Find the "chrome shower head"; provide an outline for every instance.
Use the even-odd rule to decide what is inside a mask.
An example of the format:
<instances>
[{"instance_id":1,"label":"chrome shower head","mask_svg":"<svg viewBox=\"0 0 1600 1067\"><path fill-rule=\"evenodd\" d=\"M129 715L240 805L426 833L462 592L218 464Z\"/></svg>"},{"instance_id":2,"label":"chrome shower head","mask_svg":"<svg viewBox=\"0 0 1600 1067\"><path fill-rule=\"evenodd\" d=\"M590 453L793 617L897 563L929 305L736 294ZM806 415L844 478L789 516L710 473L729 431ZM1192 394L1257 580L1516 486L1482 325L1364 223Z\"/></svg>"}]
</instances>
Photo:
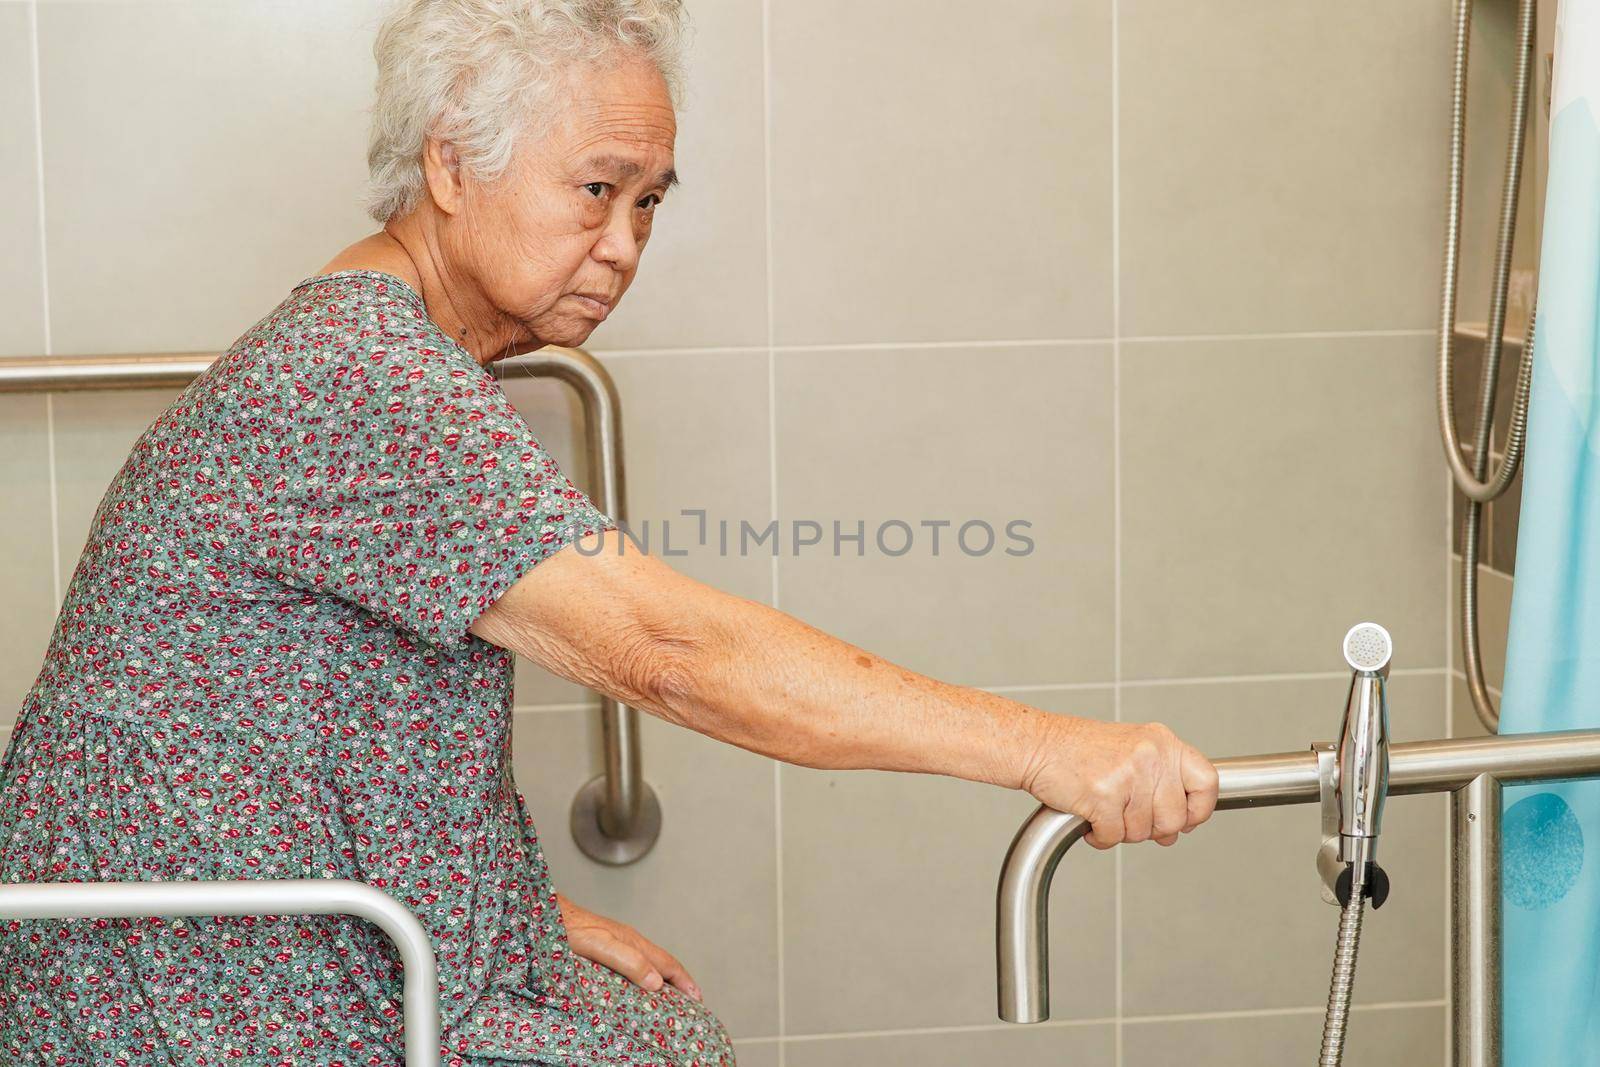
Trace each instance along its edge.
<instances>
[{"instance_id":1,"label":"chrome shower head","mask_svg":"<svg viewBox=\"0 0 1600 1067\"><path fill-rule=\"evenodd\" d=\"M1341 861L1360 864L1362 870L1374 858L1388 786L1389 736L1386 685L1393 649L1392 639L1383 626L1367 621L1350 628L1342 644L1343 655L1353 671L1338 747L1338 778L1335 790L1340 812Z\"/></svg>"},{"instance_id":2,"label":"chrome shower head","mask_svg":"<svg viewBox=\"0 0 1600 1067\"><path fill-rule=\"evenodd\" d=\"M1363 673L1375 673L1387 676L1393 649L1392 639L1386 629L1377 623L1363 622L1352 627L1346 634L1343 644L1344 658L1353 670Z\"/></svg>"}]
</instances>

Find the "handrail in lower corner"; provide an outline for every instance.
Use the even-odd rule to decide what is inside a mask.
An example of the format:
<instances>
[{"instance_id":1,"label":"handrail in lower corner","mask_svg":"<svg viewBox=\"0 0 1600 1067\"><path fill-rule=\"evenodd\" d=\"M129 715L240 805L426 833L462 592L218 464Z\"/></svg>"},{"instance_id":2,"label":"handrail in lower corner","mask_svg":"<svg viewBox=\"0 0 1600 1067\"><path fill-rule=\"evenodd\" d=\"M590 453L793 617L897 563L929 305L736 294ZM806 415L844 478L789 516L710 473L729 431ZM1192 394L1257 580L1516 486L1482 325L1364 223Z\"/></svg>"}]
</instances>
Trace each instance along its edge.
<instances>
[{"instance_id":1,"label":"handrail in lower corner","mask_svg":"<svg viewBox=\"0 0 1600 1067\"><path fill-rule=\"evenodd\" d=\"M440 1006L436 957L431 941L418 919L393 897L368 884L348 879L262 879L254 880L189 880L87 883L75 882L0 884L0 919L134 918L160 916L182 916L343 914L367 919L379 926L399 950L403 971L403 1035L406 1067L438 1067L440 1060Z\"/></svg>"},{"instance_id":2,"label":"handrail in lower corner","mask_svg":"<svg viewBox=\"0 0 1600 1067\"><path fill-rule=\"evenodd\" d=\"M1031 1023L1049 1019L1048 905L1050 884L1060 861L1091 827L1083 817L1040 806L1021 826L1004 859L997 894L997 981L1000 1019L1010 1022ZM1389 795L1458 791L1485 775L1507 784L1600 777L1600 731L1580 730L1397 743L1390 746ZM1219 777L1219 810L1319 802L1318 759L1310 747L1305 751L1214 760Z\"/></svg>"},{"instance_id":3,"label":"handrail in lower corner","mask_svg":"<svg viewBox=\"0 0 1600 1067\"><path fill-rule=\"evenodd\" d=\"M1391 744L1387 792L1397 795L1450 792L1452 817L1452 1027L1455 1062L1472 1067L1499 1067L1501 1062L1500 949L1500 784L1600 778L1600 730L1570 731ZM1091 828L1084 818L1041 807L1022 825L1007 854L1000 877L997 906L997 946L999 1013L1004 1022L1031 1023L1049 1018L1048 897L1052 876L1065 854ZM1321 798L1318 756L1311 750L1218 760L1219 810L1318 802Z\"/></svg>"},{"instance_id":4,"label":"handrail in lower corner","mask_svg":"<svg viewBox=\"0 0 1600 1067\"><path fill-rule=\"evenodd\" d=\"M594 860L613 865L631 863L648 853L659 837L661 817L658 799L643 778L638 712L602 693L600 710L605 753L603 772L581 788L572 805L571 830L580 848ZM584 413L587 457L597 485L596 502L620 527L626 523L620 402L614 381L598 360L582 349L552 346L495 361L503 379L511 374L559 379L577 391ZM195 352L82 356L0 357L0 393L184 387L214 362L220 352Z\"/></svg>"}]
</instances>

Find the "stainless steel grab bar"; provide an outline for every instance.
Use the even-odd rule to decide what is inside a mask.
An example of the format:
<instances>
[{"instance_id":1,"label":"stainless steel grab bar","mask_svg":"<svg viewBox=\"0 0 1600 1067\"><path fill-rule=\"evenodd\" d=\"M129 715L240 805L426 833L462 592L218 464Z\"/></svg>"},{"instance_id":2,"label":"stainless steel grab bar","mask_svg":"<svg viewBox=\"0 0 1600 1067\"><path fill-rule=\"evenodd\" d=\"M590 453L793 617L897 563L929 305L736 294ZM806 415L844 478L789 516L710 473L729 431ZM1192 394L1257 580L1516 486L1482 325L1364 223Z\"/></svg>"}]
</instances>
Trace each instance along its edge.
<instances>
[{"instance_id":1,"label":"stainless steel grab bar","mask_svg":"<svg viewBox=\"0 0 1600 1067\"><path fill-rule=\"evenodd\" d=\"M1600 778L1600 730L1395 743L1390 747L1389 795L1451 792L1452 824L1453 1028L1457 1067L1500 1067L1500 874L1499 807L1502 784ZM997 906L998 1013L1003 1021L1032 1024L1049 1018L1047 897L1054 872L1067 851L1091 829L1084 818L1040 806L1021 827L1007 852L999 882ZM1318 759L1311 749L1305 751L1215 760L1219 776L1219 810L1319 802Z\"/></svg>"},{"instance_id":2,"label":"stainless steel grab bar","mask_svg":"<svg viewBox=\"0 0 1600 1067\"><path fill-rule=\"evenodd\" d=\"M571 809L571 830L579 848L596 861L614 865L632 863L650 851L660 834L661 814L656 794L642 778L638 712L601 693L601 719L605 750L604 771L579 789ZM551 347L497 361L496 366L519 375L559 379L576 390L584 410L588 461L598 484L597 501L604 512L622 526L625 520L620 404L612 377L594 357L581 349ZM184 387L216 360L218 353L150 353L104 356L0 357L0 393Z\"/></svg>"},{"instance_id":3,"label":"stainless steel grab bar","mask_svg":"<svg viewBox=\"0 0 1600 1067\"><path fill-rule=\"evenodd\" d=\"M157 916L343 914L370 920L382 929L399 951L403 969L403 1036L406 1067L438 1067L440 1050L440 1014L436 957L428 935L415 916L393 897L366 883L345 879L264 879L256 880L193 880L87 883L28 883L0 885L0 919L132 918Z\"/></svg>"}]
</instances>

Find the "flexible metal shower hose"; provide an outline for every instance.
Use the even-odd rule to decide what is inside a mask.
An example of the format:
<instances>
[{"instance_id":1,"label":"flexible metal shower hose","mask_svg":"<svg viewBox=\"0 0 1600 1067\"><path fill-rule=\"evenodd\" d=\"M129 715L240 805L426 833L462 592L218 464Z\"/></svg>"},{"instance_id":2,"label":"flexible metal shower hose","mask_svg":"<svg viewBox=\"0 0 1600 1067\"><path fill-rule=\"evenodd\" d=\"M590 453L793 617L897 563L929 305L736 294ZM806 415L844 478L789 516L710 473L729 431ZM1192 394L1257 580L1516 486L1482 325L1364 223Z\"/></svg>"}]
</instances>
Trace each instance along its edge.
<instances>
[{"instance_id":1,"label":"flexible metal shower hose","mask_svg":"<svg viewBox=\"0 0 1600 1067\"><path fill-rule=\"evenodd\" d=\"M1353 989L1365 900L1365 886L1353 867L1351 896L1341 911L1333 970L1318 1067L1340 1067Z\"/></svg>"},{"instance_id":2,"label":"flexible metal shower hose","mask_svg":"<svg viewBox=\"0 0 1600 1067\"><path fill-rule=\"evenodd\" d=\"M1492 479L1487 479L1491 430L1502 347L1513 243L1520 187L1535 26L1536 0L1519 0L1516 74L1492 286L1484 346L1484 362L1471 469L1467 468L1454 422L1452 373L1464 158L1466 92L1472 0L1458 0L1456 15L1456 46L1452 92L1451 150L1440 333L1438 344L1438 412L1442 440L1453 479L1467 500L1462 542L1461 617L1466 682L1478 717L1488 731L1497 732L1498 715L1484 678L1477 622L1477 572L1482 505L1502 495L1514 479L1522 459L1532 367L1534 322L1531 315L1523 350L1503 461Z\"/></svg>"}]
</instances>

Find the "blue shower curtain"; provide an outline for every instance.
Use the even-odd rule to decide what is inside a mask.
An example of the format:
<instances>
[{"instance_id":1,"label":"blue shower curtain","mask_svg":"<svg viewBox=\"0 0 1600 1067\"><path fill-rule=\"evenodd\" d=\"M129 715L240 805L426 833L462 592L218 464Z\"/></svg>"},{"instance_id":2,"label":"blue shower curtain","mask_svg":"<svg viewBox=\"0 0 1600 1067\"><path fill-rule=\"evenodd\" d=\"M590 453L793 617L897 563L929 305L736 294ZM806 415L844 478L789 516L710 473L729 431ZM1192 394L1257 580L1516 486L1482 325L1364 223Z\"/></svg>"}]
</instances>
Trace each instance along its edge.
<instances>
[{"instance_id":1,"label":"blue shower curtain","mask_svg":"<svg viewBox=\"0 0 1600 1067\"><path fill-rule=\"evenodd\" d=\"M1555 79L1551 107L1550 163L1540 264L1537 340L1506 674L1500 724L1502 734L1600 727L1600 376L1600 16L1600 0L1561 0L1557 26ZM1503 822L1504 1067L1600 1065L1600 781L1507 787Z\"/></svg>"}]
</instances>

